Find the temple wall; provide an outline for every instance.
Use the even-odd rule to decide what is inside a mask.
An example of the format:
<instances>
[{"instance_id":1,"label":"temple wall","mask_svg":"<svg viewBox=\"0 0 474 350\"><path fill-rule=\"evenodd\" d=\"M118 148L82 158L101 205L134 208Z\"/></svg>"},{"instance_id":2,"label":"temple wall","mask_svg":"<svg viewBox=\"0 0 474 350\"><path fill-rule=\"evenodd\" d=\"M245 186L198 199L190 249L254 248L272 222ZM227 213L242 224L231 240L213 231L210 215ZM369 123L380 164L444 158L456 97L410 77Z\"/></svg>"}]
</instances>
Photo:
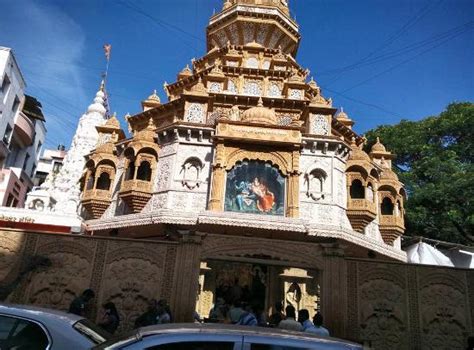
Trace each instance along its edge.
<instances>
[{"instance_id":1,"label":"temple wall","mask_svg":"<svg viewBox=\"0 0 474 350\"><path fill-rule=\"evenodd\" d=\"M66 311L72 299L87 287L96 291L95 304L91 311L91 319L99 319L98 310L103 303L110 300L117 304L122 320L121 330L129 329L138 315L145 311L147 301L152 298L169 300L176 321L190 321L195 308L197 293L205 270L201 262L210 259L244 261L246 256L265 256L278 265L318 271L321 284L321 308L326 325L334 336L370 344L375 349L463 349L468 336L473 333L474 305L474 271L459 269L344 258L340 249L331 250L320 245L306 242L286 242L257 238L243 240L238 237L209 234L204 237L186 235L180 242L164 242L80 236L25 233L0 230L0 287L10 283L28 260L27 256L38 255L48 257L52 263L51 267L33 273L17 287L8 300L15 303L34 304Z\"/></svg>"}]
</instances>

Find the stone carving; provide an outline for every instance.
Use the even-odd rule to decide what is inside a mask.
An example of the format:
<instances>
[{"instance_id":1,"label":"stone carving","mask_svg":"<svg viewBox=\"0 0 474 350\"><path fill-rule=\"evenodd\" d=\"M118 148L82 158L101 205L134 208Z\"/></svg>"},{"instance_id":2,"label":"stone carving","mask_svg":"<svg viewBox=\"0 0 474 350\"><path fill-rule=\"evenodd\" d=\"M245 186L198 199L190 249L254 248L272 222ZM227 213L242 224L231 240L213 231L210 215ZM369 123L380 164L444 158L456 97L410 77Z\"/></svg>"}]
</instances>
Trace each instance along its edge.
<instances>
[{"instance_id":1,"label":"stone carving","mask_svg":"<svg viewBox=\"0 0 474 350\"><path fill-rule=\"evenodd\" d=\"M222 90L222 84L218 82L210 82L209 85L209 92L216 93L220 93Z\"/></svg>"},{"instance_id":2,"label":"stone carving","mask_svg":"<svg viewBox=\"0 0 474 350\"><path fill-rule=\"evenodd\" d=\"M238 91L236 83L231 79L228 80L227 90L229 93L234 94L238 94Z\"/></svg>"},{"instance_id":3,"label":"stone carving","mask_svg":"<svg viewBox=\"0 0 474 350\"><path fill-rule=\"evenodd\" d=\"M172 157L167 157L163 159L158 163L158 166L156 178L156 183L155 187L157 191L161 191L166 189L169 187L169 183L171 174L173 161Z\"/></svg>"},{"instance_id":4,"label":"stone carving","mask_svg":"<svg viewBox=\"0 0 474 350\"><path fill-rule=\"evenodd\" d=\"M296 89L291 89L290 91L289 98L294 99L300 100L304 97L303 96L302 90Z\"/></svg>"},{"instance_id":5,"label":"stone carving","mask_svg":"<svg viewBox=\"0 0 474 350\"><path fill-rule=\"evenodd\" d=\"M200 180L201 172L203 168L203 164L199 158L193 157L187 159L184 163L181 168L182 178L182 182L181 180L183 186L188 188L188 189L192 190L200 185Z\"/></svg>"},{"instance_id":6,"label":"stone carving","mask_svg":"<svg viewBox=\"0 0 474 350\"><path fill-rule=\"evenodd\" d=\"M271 97L278 97L278 98L282 97L282 93L279 84L275 83L270 83L270 85L268 91L268 96Z\"/></svg>"},{"instance_id":7,"label":"stone carving","mask_svg":"<svg viewBox=\"0 0 474 350\"><path fill-rule=\"evenodd\" d=\"M259 67L259 62L257 58L255 57L249 57L246 61L246 67L249 68L254 68L258 69Z\"/></svg>"},{"instance_id":8,"label":"stone carving","mask_svg":"<svg viewBox=\"0 0 474 350\"><path fill-rule=\"evenodd\" d=\"M406 349L406 333L407 329L406 318L406 282L402 277L405 270L400 267L393 267L379 268L368 265L362 265L360 272L361 279L359 289L360 338L364 341L369 341L375 349Z\"/></svg>"},{"instance_id":9,"label":"stone carving","mask_svg":"<svg viewBox=\"0 0 474 350\"><path fill-rule=\"evenodd\" d=\"M314 169L309 172L305 174L306 194L307 196L315 201L325 198L324 189L324 184L326 180L327 176L326 172L321 169Z\"/></svg>"},{"instance_id":10,"label":"stone carving","mask_svg":"<svg viewBox=\"0 0 474 350\"><path fill-rule=\"evenodd\" d=\"M463 277L461 271L454 271L450 274L446 273L432 272L425 271L420 287L419 293L421 321L422 343L422 349L463 349L465 346L465 340L470 332L467 320L470 318L468 312L469 308L466 302L466 288L464 284L460 282Z\"/></svg>"},{"instance_id":11,"label":"stone carving","mask_svg":"<svg viewBox=\"0 0 474 350\"><path fill-rule=\"evenodd\" d=\"M0 281L4 280L12 270L15 264L19 260L22 247L22 243L25 238L25 234L19 234L15 235L7 236L0 235Z\"/></svg>"},{"instance_id":12,"label":"stone carving","mask_svg":"<svg viewBox=\"0 0 474 350\"><path fill-rule=\"evenodd\" d=\"M329 135L330 133L330 127L327 118L327 116L318 114L314 114L316 115L311 115L311 132L312 134L321 135Z\"/></svg>"},{"instance_id":13,"label":"stone carving","mask_svg":"<svg viewBox=\"0 0 474 350\"><path fill-rule=\"evenodd\" d=\"M243 92L245 95L254 96L261 96L262 92L261 83L260 81L249 80L245 82Z\"/></svg>"},{"instance_id":14,"label":"stone carving","mask_svg":"<svg viewBox=\"0 0 474 350\"><path fill-rule=\"evenodd\" d=\"M203 123L204 121L204 106L201 104L195 103L191 103L193 104L190 104L187 110L186 117L186 121L193 123Z\"/></svg>"}]
</instances>

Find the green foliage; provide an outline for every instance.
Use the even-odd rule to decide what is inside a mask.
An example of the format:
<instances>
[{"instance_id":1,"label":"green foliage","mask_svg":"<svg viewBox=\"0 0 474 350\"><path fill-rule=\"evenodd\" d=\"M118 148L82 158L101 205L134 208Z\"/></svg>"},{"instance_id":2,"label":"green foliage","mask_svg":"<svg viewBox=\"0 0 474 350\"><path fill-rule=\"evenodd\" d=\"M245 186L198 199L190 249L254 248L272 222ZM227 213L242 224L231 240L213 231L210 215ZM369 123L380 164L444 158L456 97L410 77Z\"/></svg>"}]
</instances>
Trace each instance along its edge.
<instances>
[{"instance_id":1,"label":"green foliage","mask_svg":"<svg viewBox=\"0 0 474 350\"><path fill-rule=\"evenodd\" d=\"M446 110L438 116L425 118L419 121L402 120L399 124L391 126L380 126L368 132L366 136L368 140L367 147L368 151L378 136L389 151L396 154L397 158L393 162L395 170L405 187L409 196L406 205L406 235L419 235L431 238L470 245L474 244L474 217L473 208L474 186L474 169L472 164L474 148L474 103L453 103L448 106Z\"/></svg>"}]
</instances>

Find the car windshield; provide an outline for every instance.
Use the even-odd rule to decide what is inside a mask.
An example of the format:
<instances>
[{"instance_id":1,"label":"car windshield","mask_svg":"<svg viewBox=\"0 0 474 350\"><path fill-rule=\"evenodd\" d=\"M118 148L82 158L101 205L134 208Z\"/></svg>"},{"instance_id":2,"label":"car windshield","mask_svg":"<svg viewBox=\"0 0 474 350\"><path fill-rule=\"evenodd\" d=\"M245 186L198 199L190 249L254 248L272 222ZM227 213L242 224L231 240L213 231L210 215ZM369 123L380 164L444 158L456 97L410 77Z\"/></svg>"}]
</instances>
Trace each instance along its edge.
<instances>
[{"instance_id":1,"label":"car windshield","mask_svg":"<svg viewBox=\"0 0 474 350\"><path fill-rule=\"evenodd\" d=\"M99 344L103 343L112 337L111 335L87 319L83 319L74 324L73 328L80 333L85 336L89 339L95 344Z\"/></svg>"}]
</instances>

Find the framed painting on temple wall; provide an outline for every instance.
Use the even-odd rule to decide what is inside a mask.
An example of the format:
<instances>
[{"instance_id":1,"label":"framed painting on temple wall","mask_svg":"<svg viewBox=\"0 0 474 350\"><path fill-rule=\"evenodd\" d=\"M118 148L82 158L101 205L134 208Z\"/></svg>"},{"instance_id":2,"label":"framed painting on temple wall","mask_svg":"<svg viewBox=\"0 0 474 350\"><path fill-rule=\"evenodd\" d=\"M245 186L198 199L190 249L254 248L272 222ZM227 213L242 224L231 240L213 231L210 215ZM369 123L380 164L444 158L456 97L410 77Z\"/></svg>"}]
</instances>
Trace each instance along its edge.
<instances>
[{"instance_id":1,"label":"framed painting on temple wall","mask_svg":"<svg viewBox=\"0 0 474 350\"><path fill-rule=\"evenodd\" d=\"M276 215L284 216L285 211L285 186L286 180L281 174L277 168L268 163L257 161L247 161L237 164L228 172L226 186L224 211L259 214Z\"/></svg>"}]
</instances>

